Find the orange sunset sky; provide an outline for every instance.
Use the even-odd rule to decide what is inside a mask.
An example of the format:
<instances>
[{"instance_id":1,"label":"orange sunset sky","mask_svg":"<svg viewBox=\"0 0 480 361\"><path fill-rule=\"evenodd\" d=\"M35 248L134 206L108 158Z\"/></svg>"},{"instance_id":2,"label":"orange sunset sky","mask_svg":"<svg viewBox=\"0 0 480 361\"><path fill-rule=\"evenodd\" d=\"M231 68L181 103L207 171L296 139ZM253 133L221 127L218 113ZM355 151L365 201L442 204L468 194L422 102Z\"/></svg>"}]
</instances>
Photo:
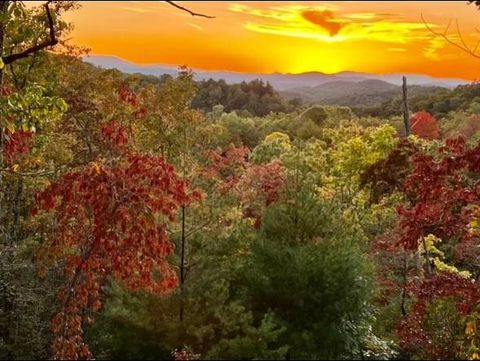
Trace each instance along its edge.
<instances>
[{"instance_id":1,"label":"orange sunset sky","mask_svg":"<svg viewBox=\"0 0 480 361\"><path fill-rule=\"evenodd\" d=\"M267 2L176 2L194 11L212 15L214 19L193 17L163 2L82 2L82 8L67 16L76 26L71 36L73 43L91 48L91 55L113 55L138 64L154 64L185 65L195 69L220 70L261 73L282 72L298 73L312 71L331 73L342 71L355 71L381 73L420 73L440 77L456 77L470 80L480 78L480 60L469 56L430 32L422 21L421 14L432 29L442 32L451 20L449 35L453 41L460 41L456 23L465 42L474 49L480 38L480 10L464 1L432 2L399 1L395 2L305 2L301 1Z\"/></svg>"}]
</instances>

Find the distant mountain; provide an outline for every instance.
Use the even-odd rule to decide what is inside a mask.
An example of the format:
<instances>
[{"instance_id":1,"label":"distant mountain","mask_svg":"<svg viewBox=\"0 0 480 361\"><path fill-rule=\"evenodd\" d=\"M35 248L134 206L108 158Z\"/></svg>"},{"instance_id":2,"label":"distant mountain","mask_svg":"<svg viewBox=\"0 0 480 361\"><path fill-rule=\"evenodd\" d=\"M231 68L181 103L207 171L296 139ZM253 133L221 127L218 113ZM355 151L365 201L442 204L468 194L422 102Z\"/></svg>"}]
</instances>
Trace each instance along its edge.
<instances>
[{"instance_id":1,"label":"distant mountain","mask_svg":"<svg viewBox=\"0 0 480 361\"><path fill-rule=\"evenodd\" d=\"M375 85L380 86L385 90L388 86L383 83L389 83L389 85L400 85L402 80L402 75L407 76L409 85L452 87L469 82L459 79L434 78L429 76L418 74L373 74L347 71L333 74L327 74L319 72L310 72L298 74L284 74L280 73L264 74L252 74L224 71L208 71L193 69L196 75L197 80L205 80L211 78L215 80L223 79L228 83L237 83L259 79L270 82L276 89L281 91L289 90L289 91L304 87L315 87L329 83L329 88L337 89L342 89L350 86L354 83L360 83L365 81L374 80L382 81L382 83L364 83L362 87L366 85L368 89ZM177 73L177 68L165 65L141 65L126 61L117 57L111 56L86 56L83 61L105 68L114 68L127 73L139 73L158 76L164 74L168 74L173 75ZM334 84L338 82L349 82L348 86L346 87L344 83Z\"/></svg>"},{"instance_id":2,"label":"distant mountain","mask_svg":"<svg viewBox=\"0 0 480 361\"><path fill-rule=\"evenodd\" d=\"M148 75L154 75L159 76L165 74L174 75L178 72L176 67L171 67L160 65L141 65L127 61L117 57L111 56L87 56L83 58L84 61L103 68L108 69L117 69L123 72L128 73L140 73Z\"/></svg>"},{"instance_id":3,"label":"distant mountain","mask_svg":"<svg viewBox=\"0 0 480 361\"><path fill-rule=\"evenodd\" d=\"M299 87L281 91L282 95L288 98L300 98L307 103L333 104L354 107L367 107L378 106L388 101L401 98L402 94L401 86L392 84L383 80L373 79L357 81L332 81L313 87ZM420 94L432 93L444 89L443 87L435 86L430 86L410 85L408 88L409 97L413 97Z\"/></svg>"}]
</instances>

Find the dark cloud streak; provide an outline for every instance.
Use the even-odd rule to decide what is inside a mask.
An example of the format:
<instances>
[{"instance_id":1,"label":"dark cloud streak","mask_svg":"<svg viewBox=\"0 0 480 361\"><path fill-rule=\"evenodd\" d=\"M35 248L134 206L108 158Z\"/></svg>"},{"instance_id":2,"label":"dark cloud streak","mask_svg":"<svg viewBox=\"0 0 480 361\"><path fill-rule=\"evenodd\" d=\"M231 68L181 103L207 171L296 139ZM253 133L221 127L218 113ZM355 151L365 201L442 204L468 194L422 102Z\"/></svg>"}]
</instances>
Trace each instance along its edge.
<instances>
[{"instance_id":1,"label":"dark cloud streak","mask_svg":"<svg viewBox=\"0 0 480 361\"><path fill-rule=\"evenodd\" d=\"M313 24L318 26L328 31L329 35L333 37L338 34L345 25L346 25L344 21L341 21L335 18L333 12L326 10L322 11L312 10L307 10L302 12L302 17L306 20Z\"/></svg>"}]
</instances>

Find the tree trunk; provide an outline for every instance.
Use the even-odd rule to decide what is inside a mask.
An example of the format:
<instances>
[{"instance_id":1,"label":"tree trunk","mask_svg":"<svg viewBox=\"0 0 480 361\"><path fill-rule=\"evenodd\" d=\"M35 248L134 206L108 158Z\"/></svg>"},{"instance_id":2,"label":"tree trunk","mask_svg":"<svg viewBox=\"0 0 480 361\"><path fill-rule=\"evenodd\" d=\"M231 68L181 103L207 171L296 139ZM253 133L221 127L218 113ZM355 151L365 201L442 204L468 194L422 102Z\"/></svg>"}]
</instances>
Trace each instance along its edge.
<instances>
[{"instance_id":1,"label":"tree trunk","mask_svg":"<svg viewBox=\"0 0 480 361\"><path fill-rule=\"evenodd\" d=\"M404 75L402 79L403 81L402 87L403 99L403 110L404 124L407 138L411 133L410 120L410 116L408 107L407 88L407 81L405 76Z\"/></svg>"},{"instance_id":2,"label":"tree trunk","mask_svg":"<svg viewBox=\"0 0 480 361\"><path fill-rule=\"evenodd\" d=\"M182 323L184 316L184 287L186 272L186 263L185 259L186 247L185 219L185 215L186 211L185 206L182 206L181 211L182 209L181 218L182 216L181 223L181 246L180 269L180 309L179 318Z\"/></svg>"},{"instance_id":3,"label":"tree trunk","mask_svg":"<svg viewBox=\"0 0 480 361\"><path fill-rule=\"evenodd\" d=\"M3 172L0 172L0 266L0 315L2 319L0 323L0 345L3 344L0 348L0 359L12 359L11 345L13 342L11 333L11 329L13 302L10 285L8 273L11 271L7 267L11 265L10 248L7 243L6 234L6 209L4 195L4 185ZM5 127L1 118L0 120L0 169L4 168L3 150L4 146L4 135ZM4 51L4 43L7 20L0 22L0 57L3 57ZM5 20L8 9L9 1L0 1L0 17ZM3 96L4 74L4 67L0 69L0 97Z\"/></svg>"}]
</instances>

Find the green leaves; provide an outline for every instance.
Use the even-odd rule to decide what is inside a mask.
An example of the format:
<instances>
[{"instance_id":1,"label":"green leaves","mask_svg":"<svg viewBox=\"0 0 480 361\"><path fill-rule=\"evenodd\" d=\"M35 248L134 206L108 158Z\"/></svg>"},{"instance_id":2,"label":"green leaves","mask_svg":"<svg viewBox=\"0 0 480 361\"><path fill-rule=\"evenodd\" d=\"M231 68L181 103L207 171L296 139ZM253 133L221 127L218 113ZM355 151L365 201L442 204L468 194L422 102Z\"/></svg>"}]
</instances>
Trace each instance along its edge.
<instances>
[{"instance_id":1,"label":"green leaves","mask_svg":"<svg viewBox=\"0 0 480 361\"><path fill-rule=\"evenodd\" d=\"M350 339L358 335L356 331L345 329L344 324L348 317L357 324L363 321L371 290L369 280L369 264L365 257L361 255L355 240L344 238L326 238L317 242L286 244L278 241L275 234L260 234L252 248L252 255L249 263L242 272L245 278L245 291L257 318L272 313L279 324L287 329L279 335L279 344L289 346L291 359L338 359L347 352Z\"/></svg>"},{"instance_id":2,"label":"green leaves","mask_svg":"<svg viewBox=\"0 0 480 361\"><path fill-rule=\"evenodd\" d=\"M19 130L35 132L38 125L49 122L63 114L67 109L67 105L64 100L56 96L46 96L44 87L37 85L32 85L22 92L15 92L9 97L4 97L0 98L0 114L5 122L5 127L12 133Z\"/></svg>"}]
</instances>

